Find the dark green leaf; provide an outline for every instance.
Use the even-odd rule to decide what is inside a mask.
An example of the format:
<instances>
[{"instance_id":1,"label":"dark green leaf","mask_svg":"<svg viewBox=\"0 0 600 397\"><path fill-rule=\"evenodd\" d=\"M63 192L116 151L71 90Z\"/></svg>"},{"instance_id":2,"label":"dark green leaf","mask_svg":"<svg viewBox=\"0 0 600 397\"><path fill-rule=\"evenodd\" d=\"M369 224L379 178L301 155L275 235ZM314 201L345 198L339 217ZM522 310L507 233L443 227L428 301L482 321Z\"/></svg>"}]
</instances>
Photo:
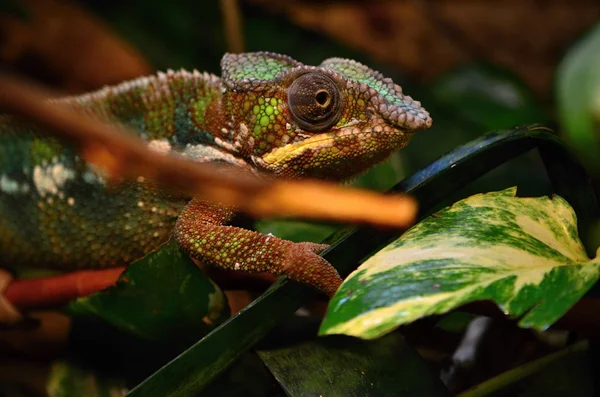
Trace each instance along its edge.
<instances>
[{"instance_id":1,"label":"dark green leaf","mask_svg":"<svg viewBox=\"0 0 600 397\"><path fill-rule=\"evenodd\" d=\"M83 298L77 299L69 305L68 310L75 315L94 315L103 319L121 330L149 340L172 341L189 341L198 339L229 315L228 305L224 294L193 262L188 256L179 251L174 241L158 250L135 262L123 273L115 286Z\"/></svg>"},{"instance_id":2,"label":"dark green leaf","mask_svg":"<svg viewBox=\"0 0 600 397\"><path fill-rule=\"evenodd\" d=\"M440 380L417 354L409 348L401 334L395 333L375 341L366 341L345 337L331 337L291 344L280 348L258 350L259 355L288 395L297 397L304 396L388 396L399 395L414 396L449 396L448 392Z\"/></svg>"},{"instance_id":3,"label":"dark green leaf","mask_svg":"<svg viewBox=\"0 0 600 397\"><path fill-rule=\"evenodd\" d=\"M232 397L236 396L243 397L272 397L273 388L276 384L268 370L258 356L253 352L248 352L235 361L236 362L218 377L205 389L194 397Z\"/></svg>"}]
</instances>

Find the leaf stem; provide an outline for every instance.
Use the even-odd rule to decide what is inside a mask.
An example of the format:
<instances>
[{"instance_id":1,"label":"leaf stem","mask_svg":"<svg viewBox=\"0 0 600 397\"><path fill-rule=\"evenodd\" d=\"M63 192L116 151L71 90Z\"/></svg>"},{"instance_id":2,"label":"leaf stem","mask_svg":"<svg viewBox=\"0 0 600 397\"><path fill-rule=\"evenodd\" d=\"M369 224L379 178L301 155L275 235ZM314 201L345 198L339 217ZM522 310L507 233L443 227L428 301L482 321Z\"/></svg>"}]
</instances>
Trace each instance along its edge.
<instances>
[{"instance_id":1,"label":"leaf stem","mask_svg":"<svg viewBox=\"0 0 600 397\"><path fill-rule=\"evenodd\" d=\"M538 372L550 364L564 357L574 353L587 351L589 348L589 340L582 340L564 349L505 372L459 394L456 397L480 397L485 396L514 384L521 380Z\"/></svg>"}]
</instances>

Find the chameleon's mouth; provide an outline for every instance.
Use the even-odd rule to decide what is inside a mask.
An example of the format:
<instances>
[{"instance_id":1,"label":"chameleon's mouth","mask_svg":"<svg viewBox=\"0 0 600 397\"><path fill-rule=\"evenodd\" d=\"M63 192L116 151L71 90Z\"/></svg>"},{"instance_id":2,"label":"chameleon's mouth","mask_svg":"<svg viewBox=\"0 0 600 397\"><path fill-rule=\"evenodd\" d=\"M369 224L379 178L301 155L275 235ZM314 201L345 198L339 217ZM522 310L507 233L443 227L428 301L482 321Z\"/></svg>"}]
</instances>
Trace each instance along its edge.
<instances>
[{"instance_id":1,"label":"chameleon's mouth","mask_svg":"<svg viewBox=\"0 0 600 397\"><path fill-rule=\"evenodd\" d=\"M362 154L378 151L390 152L404 146L415 132L414 130L394 129L385 133L379 130L374 134L370 131L335 132L323 133L314 136L295 143L288 144L274 149L263 157L263 161L270 166L274 166L278 164L288 164L291 160L300 156L311 149L315 153L319 153L323 159L347 158L349 161L352 156L347 152L352 152L357 158ZM378 144L374 145L372 143L375 139ZM348 150L345 154L341 153Z\"/></svg>"},{"instance_id":2,"label":"chameleon's mouth","mask_svg":"<svg viewBox=\"0 0 600 397\"><path fill-rule=\"evenodd\" d=\"M289 159L296 157L301 153L308 149L330 148L335 139L338 135L334 133L326 133L324 134L320 134L295 143L289 144L282 147L276 148L263 157L263 161L268 164L271 165L284 162ZM360 134L353 134L356 136L360 136Z\"/></svg>"},{"instance_id":3,"label":"chameleon's mouth","mask_svg":"<svg viewBox=\"0 0 600 397\"><path fill-rule=\"evenodd\" d=\"M321 179L342 180L361 172L373 165L383 160L393 151L403 147L407 144L414 131L394 128L388 125L380 124L365 130L355 127L323 133L274 149L262 157L262 165L275 175L294 178L305 177L313 177Z\"/></svg>"}]
</instances>

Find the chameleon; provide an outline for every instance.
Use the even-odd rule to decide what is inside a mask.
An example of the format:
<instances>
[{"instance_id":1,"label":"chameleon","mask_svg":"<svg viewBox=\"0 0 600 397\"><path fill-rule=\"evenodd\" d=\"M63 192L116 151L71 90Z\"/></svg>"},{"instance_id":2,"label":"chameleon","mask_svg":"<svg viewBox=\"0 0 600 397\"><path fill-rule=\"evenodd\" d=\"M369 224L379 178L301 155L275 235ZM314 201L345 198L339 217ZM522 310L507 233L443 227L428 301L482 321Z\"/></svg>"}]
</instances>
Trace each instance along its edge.
<instances>
[{"instance_id":1,"label":"chameleon","mask_svg":"<svg viewBox=\"0 0 600 397\"><path fill-rule=\"evenodd\" d=\"M169 153L196 161L228 164L260 177L305 178L344 181L360 173L406 145L416 130L429 128L432 123L429 113L389 78L356 61L339 58L329 58L317 66L307 66L287 56L266 52L224 54L221 63L221 77L196 71L169 71L103 88L91 93L51 100L71 107L86 117L111 123L133 130L157 156ZM82 159L73 147L52 137L33 124L10 115L0 115L0 267L11 269L31 265L68 270L122 266L151 252L173 237L184 252L203 263L222 268L250 272L268 272L311 285L332 297L342 281L336 269L318 254L327 246L308 242L298 243L228 225L235 213L234 208L159 189L142 178L115 186L107 182L100 171Z\"/></svg>"}]
</instances>

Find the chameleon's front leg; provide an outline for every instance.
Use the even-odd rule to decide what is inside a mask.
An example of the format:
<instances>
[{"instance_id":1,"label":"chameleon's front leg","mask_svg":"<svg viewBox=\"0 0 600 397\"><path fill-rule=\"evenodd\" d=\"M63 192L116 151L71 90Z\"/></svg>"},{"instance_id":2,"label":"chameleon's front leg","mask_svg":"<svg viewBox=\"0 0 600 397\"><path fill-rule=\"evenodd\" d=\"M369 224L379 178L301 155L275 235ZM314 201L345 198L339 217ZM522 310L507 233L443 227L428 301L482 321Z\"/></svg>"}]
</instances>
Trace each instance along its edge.
<instances>
[{"instance_id":1,"label":"chameleon's front leg","mask_svg":"<svg viewBox=\"0 0 600 397\"><path fill-rule=\"evenodd\" d=\"M317 254L328 246L308 242L296 243L241 228L223 225L233 218L234 213L232 209L197 199L193 199L180 214L174 232L174 236L179 245L191 256L207 264L218 266L224 269L251 272L267 272L277 275L285 275L291 279L314 286L332 297L342 281L337 271L324 259Z\"/></svg>"}]
</instances>

